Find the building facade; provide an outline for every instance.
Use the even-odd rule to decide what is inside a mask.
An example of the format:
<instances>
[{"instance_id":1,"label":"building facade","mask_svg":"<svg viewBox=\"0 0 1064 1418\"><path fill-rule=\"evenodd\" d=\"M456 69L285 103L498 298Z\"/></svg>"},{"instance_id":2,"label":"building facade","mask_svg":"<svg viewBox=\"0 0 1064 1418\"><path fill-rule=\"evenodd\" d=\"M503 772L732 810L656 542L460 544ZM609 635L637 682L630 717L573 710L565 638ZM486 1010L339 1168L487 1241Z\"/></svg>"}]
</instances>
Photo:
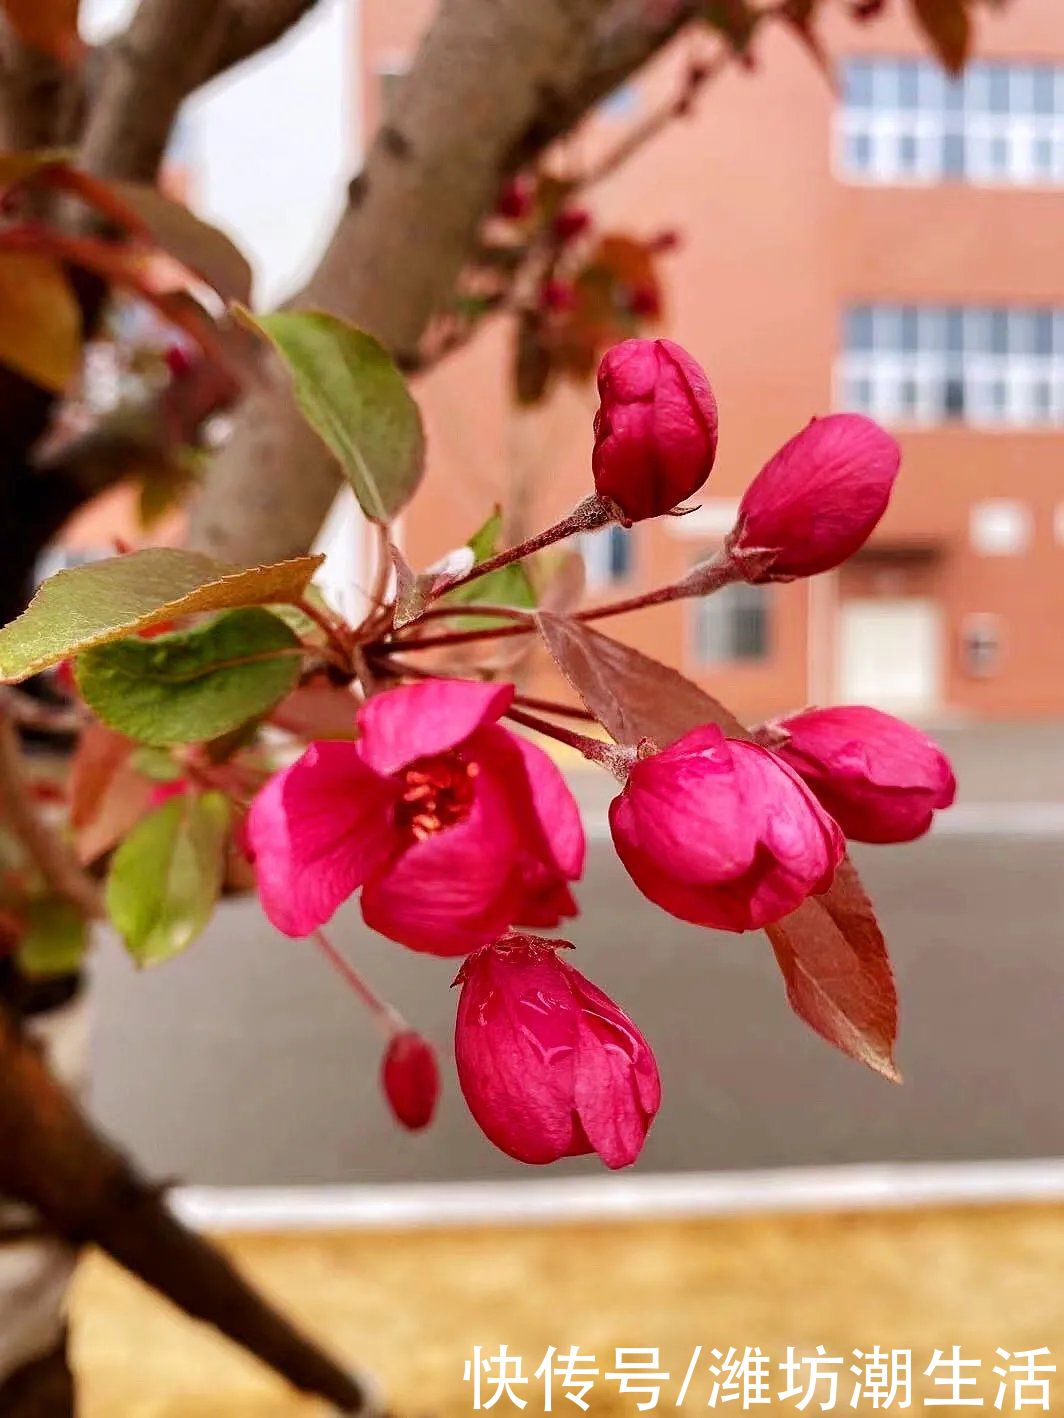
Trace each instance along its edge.
<instances>
[{"instance_id":1,"label":"building facade","mask_svg":"<svg viewBox=\"0 0 1064 1418\"><path fill-rule=\"evenodd\" d=\"M869 701L917 717L1009 718L1064 713L1064 414L1064 14L1044 0L1024 0L1001 13L980 13L979 58L962 81L952 83L932 61L902 11L862 27L836 15L824 27L837 74L834 89L794 38L778 29L761 44L755 72L732 71L710 86L692 119L677 123L594 194L598 227L644 234L675 226L684 242L667 269L669 300L662 330L688 347L709 370L722 411L720 454L697 513L598 536L586 551L595 592L627 595L674 577L720 544L744 485L770 454L813 415L844 407L869 412L897 434L904 450L903 470L891 507L865 551L837 573L798 585L732 589L702 604L672 605L613 623L616 633L682 668L748 717L813 702ZM499 326L421 386L431 439L429 488L407 521L411 554L426 562L465 537L509 488L534 524L564 511L589 489L593 390L565 391L544 411L517 415L508 394L508 334ZM364 99L370 124L403 74L432 1L363 5ZM610 102L564 155L576 167L674 88L691 51L687 42Z\"/></svg>"}]
</instances>

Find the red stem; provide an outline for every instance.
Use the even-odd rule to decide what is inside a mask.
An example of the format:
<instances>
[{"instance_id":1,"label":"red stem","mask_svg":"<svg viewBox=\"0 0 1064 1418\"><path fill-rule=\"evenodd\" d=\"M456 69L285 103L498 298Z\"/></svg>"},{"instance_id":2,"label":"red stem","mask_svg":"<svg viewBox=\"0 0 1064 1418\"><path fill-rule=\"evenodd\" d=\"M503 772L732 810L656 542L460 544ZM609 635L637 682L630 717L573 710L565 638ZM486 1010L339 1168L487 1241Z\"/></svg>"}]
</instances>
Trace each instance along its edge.
<instances>
[{"instance_id":1,"label":"red stem","mask_svg":"<svg viewBox=\"0 0 1064 1418\"><path fill-rule=\"evenodd\" d=\"M507 718L577 750L583 757L606 768L622 781L626 778L628 765L632 757L631 753L615 745L576 732L512 706L505 712Z\"/></svg>"},{"instance_id":2,"label":"red stem","mask_svg":"<svg viewBox=\"0 0 1064 1418\"><path fill-rule=\"evenodd\" d=\"M582 502L562 521L517 545L476 564L464 575L443 585L439 594L446 594L475 580L507 566L571 536L596 529L616 520L617 513L610 503L593 494Z\"/></svg>"},{"instance_id":3,"label":"red stem","mask_svg":"<svg viewBox=\"0 0 1064 1418\"><path fill-rule=\"evenodd\" d=\"M333 944L323 930L319 929L312 933L311 938L332 967L367 1007L387 1037L407 1030L409 1026L397 1010L379 997L368 983Z\"/></svg>"},{"instance_id":4,"label":"red stem","mask_svg":"<svg viewBox=\"0 0 1064 1418\"><path fill-rule=\"evenodd\" d=\"M680 581L634 597L578 612L572 619L584 622L594 621L693 596L707 595L737 579L739 574L733 563L721 557L716 561L696 568ZM530 615L527 623L491 629L475 630L411 639L379 647L379 653L389 654L417 649L440 648L503 638L529 633L535 629L534 617Z\"/></svg>"}]
</instances>

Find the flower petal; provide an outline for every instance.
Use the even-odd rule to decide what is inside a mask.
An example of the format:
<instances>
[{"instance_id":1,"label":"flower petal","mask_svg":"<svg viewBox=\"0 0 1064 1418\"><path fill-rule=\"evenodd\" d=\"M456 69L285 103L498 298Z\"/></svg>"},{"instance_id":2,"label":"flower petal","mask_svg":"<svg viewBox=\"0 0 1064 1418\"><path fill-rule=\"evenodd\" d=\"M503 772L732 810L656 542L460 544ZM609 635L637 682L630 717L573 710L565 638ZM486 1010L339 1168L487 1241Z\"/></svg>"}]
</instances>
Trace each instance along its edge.
<instances>
[{"instance_id":1,"label":"flower petal","mask_svg":"<svg viewBox=\"0 0 1064 1418\"><path fill-rule=\"evenodd\" d=\"M456 1021L455 1050L460 1086L474 1119L493 1143L509 1155L525 1163L544 1164L589 1150L573 1110L573 1073L579 1018L567 980L552 956L489 949L473 956L461 971L462 989Z\"/></svg>"},{"instance_id":2,"label":"flower petal","mask_svg":"<svg viewBox=\"0 0 1064 1418\"><path fill-rule=\"evenodd\" d=\"M412 844L366 883L361 898L364 919L371 928L410 948L440 955L463 954L498 937L512 924L521 906L520 834L505 787L490 771L482 771L476 780L476 789L469 816Z\"/></svg>"},{"instance_id":3,"label":"flower petal","mask_svg":"<svg viewBox=\"0 0 1064 1418\"><path fill-rule=\"evenodd\" d=\"M366 766L353 743L322 742L311 745L294 765L276 775L254 799L247 821L247 842L254 860L263 910L276 928L291 936L304 936L326 922L338 908L392 852L398 841L390 823L397 787Z\"/></svg>"},{"instance_id":4,"label":"flower petal","mask_svg":"<svg viewBox=\"0 0 1064 1418\"><path fill-rule=\"evenodd\" d=\"M578 880L583 873L586 851L586 842L578 807L561 771L544 751L526 738L500 730L508 736L520 752L531 789L534 809L555 862L562 876L569 880Z\"/></svg>"},{"instance_id":5,"label":"flower petal","mask_svg":"<svg viewBox=\"0 0 1064 1418\"><path fill-rule=\"evenodd\" d=\"M454 680L427 680L374 695L360 708L358 719L361 732L358 749L366 763L380 774L389 775L417 760L446 752L462 743L482 726L494 723L507 708L514 694L514 685Z\"/></svg>"},{"instance_id":6,"label":"flower petal","mask_svg":"<svg viewBox=\"0 0 1064 1418\"><path fill-rule=\"evenodd\" d=\"M574 1102L586 1137L606 1165L612 1169L628 1166L637 1159L661 1100L660 1078L651 1047L640 1031L615 1003L572 967L567 967L574 996L582 1012L577 1037Z\"/></svg>"}]
</instances>

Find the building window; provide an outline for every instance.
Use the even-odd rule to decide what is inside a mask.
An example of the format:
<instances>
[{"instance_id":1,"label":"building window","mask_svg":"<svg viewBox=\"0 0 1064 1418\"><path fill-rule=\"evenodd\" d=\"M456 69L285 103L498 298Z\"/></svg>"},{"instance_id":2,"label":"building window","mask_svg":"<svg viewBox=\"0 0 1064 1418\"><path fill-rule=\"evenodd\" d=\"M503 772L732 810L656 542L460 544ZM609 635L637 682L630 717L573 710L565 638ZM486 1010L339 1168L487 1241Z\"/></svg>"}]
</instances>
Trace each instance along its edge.
<instances>
[{"instance_id":1,"label":"building window","mask_svg":"<svg viewBox=\"0 0 1064 1418\"><path fill-rule=\"evenodd\" d=\"M838 162L846 178L877 183L963 181L980 184L1029 185L1064 185L1064 64L987 61L971 63L962 77L953 80L929 59L853 57L841 63L842 95L837 124Z\"/></svg>"},{"instance_id":2,"label":"building window","mask_svg":"<svg viewBox=\"0 0 1064 1418\"><path fill-rule=\"evenodd\" d=\"M878 304L852 306L843 314L842 349L837 368L837 402L845 409L868 414L885 423L927 425L954 422L988 426L1051 427L1064 425L1064 309L1012 307L957 307Z\"/></svg>"},{"instance_id":3,"label":"building window","mask_svg":"<svg viewBox=\"0 0 1064 1418\"><path fill-rule=\"evenodd\" d=\"M700 666L734 662L754 662L764 660L768 654L769 624L768 591L765 586L740 582L725 587L709 596L692 601L693 659Z\"/></svg>"},{"instance_id":4,"label":"building window","mask_svg":"<svg viewBox=\"0 0 1064 1418\"><path fill-rule=\"evenodd\" d=\"M584 557L588 590L593 591L601 590L627 580L631 575L633 567L633 542L630 530L614 523L597 532L585 534L581 539L581 548Z\"/></svg>"}]
</instances>

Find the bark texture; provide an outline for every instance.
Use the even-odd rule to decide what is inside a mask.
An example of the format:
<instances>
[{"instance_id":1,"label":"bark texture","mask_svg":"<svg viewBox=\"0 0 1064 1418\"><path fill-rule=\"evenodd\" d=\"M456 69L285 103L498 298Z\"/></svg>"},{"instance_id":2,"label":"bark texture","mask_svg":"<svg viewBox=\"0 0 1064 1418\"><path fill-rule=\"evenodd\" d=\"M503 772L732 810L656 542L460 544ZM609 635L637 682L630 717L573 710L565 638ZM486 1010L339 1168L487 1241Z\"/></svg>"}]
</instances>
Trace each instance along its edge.
<instances>
[{"instance_id":1,"label":"bark texture","mask_svg":"<svg viewBox=\"0 0 1064 1418\"><path fill-rule=\"evenodd\" d=\"M531 159L657 50L691 17L696 6L683 0L654 4L597 0L444 0L386 123L376 136L362 173L351 185L350 201L316 273L291 303L341 314L376 335L402 362L411 361L431 316L444 305L506 174ZM234 437L214 462L204 494L193 512L192 543L201 549L237 563L282 559L310 546L339 484L335 463L295 410L283 379L273 389L252 393L238 411Z\"/></svg>"}]
</instances>

